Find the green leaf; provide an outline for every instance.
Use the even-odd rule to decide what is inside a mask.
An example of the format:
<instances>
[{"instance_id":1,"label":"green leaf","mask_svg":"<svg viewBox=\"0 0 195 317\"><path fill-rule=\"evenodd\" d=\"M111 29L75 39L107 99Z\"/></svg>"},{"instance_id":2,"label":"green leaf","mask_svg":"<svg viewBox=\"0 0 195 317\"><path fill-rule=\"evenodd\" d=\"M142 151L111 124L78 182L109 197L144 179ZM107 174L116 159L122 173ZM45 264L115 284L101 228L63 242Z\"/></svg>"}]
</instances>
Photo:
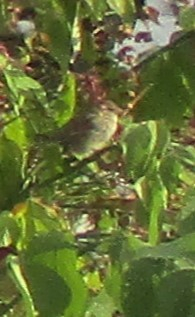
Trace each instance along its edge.
<instances>
[{"instance_id":1,"label":"green leaf","mask_svg":"<svg viewBox=\"0 0 195 317\"><path fill-rule=\"evenodd\" d=\"M169 192L172 193L175 191L179 184L179 178L181 171L181 166L173 153L171 153L163 157L160 163L159 171L163 182Z\"/></svg>"},{"instance_id":2,"label":"green leaf","mask_svg":"<svg viewBox=\"0 0 195 317\"><path fill-rule=\"evenodd\" d=\"M23 275L23 273L20 265L19 258L13 257L12 257L9 262L10 268L10 275L14 282L17 287L17 288L22 296L23 302L25 309L25 313L30 317L34 317L36 313L35 310L31 295L28 289L27 283ZM17 310L17 304L16 306L16 312Z\"/></svg>"},{"instance_id":3,"label":"green leaf","mask_svg":"<svg viewBox=\"0 0 195 317\"><path fill-rule=\"evenodd\" d=\"M20 196L22 187L22 160L23 162L22 154L18 146L13 141L9 140L2 136L0 139L0 209L10 209L14 204L20 200Z\"/></svg>"},{"instance_id":4,"label":"green leaf","mask_svg":"<svg viewBox=\"0 0 195 317\"><path fill-rule=\"evenodd\" d=\"M144 98L140 99L135 109L135 119L139 121L141 120L162 119L162 118L172 126L177 126L181 123L183 119L183 115L187 109L188 106L191 105L190 96L183 77L180 67L178 63L176 64L173 57L168 52L166 53L160 54L153 60L146 65L142 70L140 77L141 77L140 82L141 81L140 89L147 89Z\"/></svg>"},{"instance_id":5,"label":"green leaf","mask_svg":"<svg viewBox=\"0 0 195 317\"><path fill-rule=\"evenodd\" d=\"M184 168L188 169L194 173L195 171L194 165L195 163L195 150L193 146L189 146L177 145L179 146L175 146L175 148L174 148L177 160L184 166Z\"/></svg>"},{"instance_id":6,"label":"green leaf","mask_svg":"<svg viewBox=\"0 0 195 317\"><path fill-rule=\"evenodd\" d=\"M147 257L145 256L151 257L169 259L178 259L176 260L182 259L187 261L193 265L194 265L195 261L195 233L193 232L175 240L169 243L162 243L155 247L146 247L141 249L137 251L136 257L140 258L141 257Z\"/></svg>"},{"instance_id":7,"label":"green leaf","mask_svg":"<svg viewBox=\"0 0 195 317\"><path fill-rule=\"evenodd\" d=\"M29 144L27 136L27 129L26 124L22 118L18 118L5 127L4 132L7 138L10 140L14 141L23 152L24 150L24 148Z\"/></svg>"},{"instance_id":8,"label":"green leaf","mask_svg":"<svg viewBox=\"0 0 195 317\"><path fill-rule=\"evenodd\" d=\"M47 234L51 231L51 232L55 232L57 230L62 230L62 226L54 210L53 209L38 202L31 200L26 201L26 202L16 205L13 211L14 212L17 223L20 228L21 232L19 243L21 248L25 247L37 234L39 235L43 233ZM33 248L30 244L29 250L35 253L34 249L36 249L36 243ZM49 239L49 234L46 238ZM37 247L39 248L39 244Z\"/></svg>"},{"instance_id":9,"label":"green leaf","mask_svg":"<svg viewBox=\"0 0 195 317\"><path fill-rule=\"evenodd\" d=\"M183 30L184 29L185 31L189 31L194 29L195 27L195 12L194 8L188 7L181 9L181 11L179 17L179 23Z\"/></svg>"},{"instance_id":10,"label":"green leaf","mask_svg":"<svg viewBox=\"0 0 195 317\"><path fill-rule=\"evenodd\" d=\"M94 14L93 15L97 20L99 19L102 19L103 18L107 8L107 5L106 0L98 1L100 0L85 0L85 1L88 5L90 9L90 14ZM85 9L85 13L87 10L87 6Z\"/></svg>"},{"instance_id":11,"label":"green leaf","mask_svg":"<svg viewBox=\"0 0 195 317\"><path fill-rule=\"evenodd\" d=\"M43 183L48 180L52 179L59 175L63 173L64 163L62 155L58 144L53 144L47 143L42 146L41 161L41 165L37 166L37 170L35 170L37 180L40 184Z\"/></svg>"},{"instance_id":12,"label":"green leaf","mask_svg":"<svg viewBox=\"0 0 195 317\"><path fill-rule=\"evenodd\" d=\"M166 271L171 271L175 268L170 262L162 259L145 258L137 261L133 261L130 267L124 275L123 278L123 284L121 296L123 309L124 309L124 316L127 317L131 316L136 317L154 317L157 311L157 294L156 290L162 278Z\"/></svg>"},{"instance_id":13,"label":"green leaf","mask_svg":"<svg viewBox=\"0 0 195 317\"><path fill-rule=\"evenodd\" d=\"M107 3L113 11L124 18L128 21L133 15L133 4L131 0L107 0Z\"/></svg>"},{"instance_id":14,"label":"green leaf","mask_svg":"<svg viewBox=\"0 0 195 317\"><path fill-rule=\"evenodd\" d=\"M154 121L149 121L149 122L138 125L133 126L126 129L122 142L123 149L125 160L127 175L132 178L135 179L142 177L146 172L149 167L150 161L151 163L152 154L155 148L156 137L156 125Z\"/></svg>"},{"instance_id":15,"label":"green leaf","mask_svg":"<svg viewBox=\"0 0 195 317\"><path fill-rule=\"evenodd\" d=\"M53 116L58 126L59 127L63 126L66 122L70 120L73 115L74 109L75 111L76 101L76 88L75 77L73 74L69 73L66 76L63 90L59 93L57 100L56 100L51 103L53 110Z\"/></svg>"},{"instance_id":16,"label":"green leaf","mask_svg":"<svg viewBox=\"0 0 195 317\"><path fill-rule=\"evenodd\" d=\"M183 206L182 210L180 212L177 217L177 220L178 234L182 236L194 232L195 224L195 200L194 187L192 187L186 195L186 197L184 197Z\"/></svg>"},{"instance_id":17,"label":"green leaf","mask_svg":"<svg viewBox=\"0 0 195 317\"><path fill-rule=\"evenodd\" d=\"M10 212L5 211L1 213L0 214L0 242L3 243L7 235L9 237L8 240L10 237L13 244L15 246L20 236L20 229L17 223Z\"/></svg>"},{"instance_id":18,"label":"green leaf","mask_svg":"<svg viewBox=\"0 0 195 317\"><path fill-rule=\"evenodd\" d=\"M121 295L120 297L121 292L122 278L121 272L120 265L117 265L117 263L115 264L110 265L104 284L106 290L109 296L112 297L113 301L114 302L116 307L120 308L121 304Z\"/></svg>"},{"instance_id":19,"label":"green leaf","mask_svg":"<svg viewBox=\"0 0 195 317\"><path fill-rule=\"evenodd\" d=\"M119 231L120 232L113 233L113 234L110 241L108 249L108 252L113 263L118 263L119 258L120 259L124 244L126 240L126 238L123 233Z\"/></svg>"},{"instance_id":20,"label":"green leaf","mask_svg":"<svg viewBox=\"0 0 195 317\"><path fill-rule=\"evenodd\" d=\"M126 236L123 231L118 230L120 231L113 232L112 236L109 240L104 242L104 244L100 247L100 251L102 246L104 252L108 253L111 259L113 265L116 265L117 269L122 269L123 265L126 266L137 254L141 250L144 248L148 248L148 244L147 244L132 234L128 234L128 236Z\"/></svg>"},{"instance_id":21,"label":"green leaf","mask_svg":"<svg viewBox=\"0 0 195 317\"><path fill-rule=\"evenodd\" d=\"M50 4L46 12L43 16L42 23L43 23L43 27L45 31L49 36L50 40L49 49L51 53L56 59L59 63L61 68L64 72L67 70L71 52L71 29L73 21L75 17L76 11L76 2L72 0L71 4L67 3L66 7L64 2L60 0L52 1L52 5Z\"/></svg>"},{"instance_id":22,"label":"green leaf","mask_svg":"<svg viewBox=\"0 0 195 317\"><path fill-rule=\"evenodd\" d=\"M149 231L149 242L153 245L157 244L159 239L160 230L162 221L162 212L166 209L167 205L167 191L161 179L159 174L158 167L154 165L154 169L151 171L144 177L138 181L135 185L136 190L141 202L142 202L144 208L141 209L142 213L139 216L139 221L143 225L147 227ZM142 211L145 210L145 212Z\"/></svg>"},{"instance_id":23,"label":"green leaf","mask_svg":"<svg viewBox=\"0 0 195 317\"><path fill-rule=\"evenodd\" d=\"M71 250L75 250L76 248L73 243L71 243L67 237L63 232L63 235L60 231L56 231L54 230L47 233L42 233L37 236L34 237L29 241L28 248L26 251L26 255L25 256L29 258L41 255L44 253L58 251L62 250L66 248Z\"/></svg>"},{"instance_id":24,"label":"green leaf","mask_svg":"<svg viewBox=\"0 0 195 317\"><path fill-rule=\"evenodd\" d=\"M155 149L155 156L156 154L157 158L161 158L166 154L167 150L170 145L170 140L171 136L170 133L169 128L166 123L162 120L160 121L156 121L156 131L157 137Z\"/></svg>"},{"instance_id":25,"label":"green leaf","mask_svg":"<svg viewBox=\"0 0 195 317\"><path fill-rule=\"evenodd\" d=\"M92 300L90 307L89 305L89 309L87 310L87 314L89 314L89 316L100 317L112 317L115 309L115 305L111 297L106 293L104 289Z\"/></svg>"},{"instance_id":26,"label":"green leaf","mask_svg":"<svg viewBox=\"0 0 195 317\"><path fill-rule=\"evenodd\" d=\"M178 229L178 234L182 236L190 233L194 232L195 224L195 213L194 206L195 200L193 203L193 208L191 210L191 214L184 219L179 222Z\"/></svg>"},{"instance_id":27,"label":"green leaf","mask_svg":"<svg viewBox=\"0 0 195 317\"><path fill-rule=\"evenodd\" d=\"M2 2L1 0L0 5L0 28L2 33L4 33L6 31L7 23L6 23L8 20L8 16L9 14L8 9L3 0Z\"/></svg>"},{"instance_id":28,"label":"green leaf","mask_svg":"<svg viewBox=\"0 0 195 317\"><path fill-rule=\"evenodd\" d=\"M42 314L44 316L48 316L48 311L50 310L49 316L61 316L68 317L75 316L82 317L84 312L87 298L87 291L81 276L77 271L76 264L77 259L75 250L70 243L72 239L63 232L52 231L48 234L40 234L31 240L23 256L23 265L24 271L29 282L29 288L31 292L37 308ZM41 298L45 298L48 296L53 304L53 297L55 300L55 307L50 307L50 303L46 302L42 303ZM48 288L48 278L50 278L51 285ZM46 271L46 277L44 274L44 268ZM42 297L40 294L40 288L42 293ZM40 270L42 273L39 277Z\"/></svg>"},{"instance_id":29,"label":"green leaf","mask_svg":"<svg viewBox=\"0 0 195 317\"><path fill-rule=\"evenodd\" d=\"M195 269L185 269L168 275L161 281L158 290L158 298L159 312L158 317L190 317L194 316L195 312Z\"/></svg>"},{"instance_id":30,"label":"green leaf","mask_svg":"<svg viewBox=\"0 0 195 317\"><path fill-rule=\"evenodd\" d=\"M29 96L30 91L35 91L37 92L37 96L44 99L45 95L45 93L42 87L39 83L39 82L28 76L23 72L19 69L11 67L13 66L8 66L3 72L6 79L7 84L12 93L15 97L17 99L19 99L21 93L25 94Z\"/></svg>"},{"instance_id":31,"label":"green leaf","mask_svg":"<svg viewBox=\"0 0 195 317\"><path fill-rule=\"evenodd\" d=\"M114 228L117 226L116 219L113 219L113 218L110 214L106 213L102 213L100 221L98 223L98 227L99 227L101 231L106 232L106 231L109 232Z\"/></svg>"},{"instance_id":32,"label":"green leaf","mask_svg":"<svg viewBox=\"0 0 195 317\"><path fill-rule=\"evenodd\" d=\"M65 310L70 304L72 295L70 289L63 278L59 274L53 270L44 265L37 263L31 263L33 264L28 263L25 267L25 272L34 303L37 310L42 317L47 317L49 316L54 317L61 316Z\"/></svg>"},{"instance_id":33,"label":"green leaf","mask_svg":"<svg viewBox=\"0 0 195 317\"><path fill-rule=\"evenodd\" d=\"M195 32L191 31L186 34L182 39L169 53L171 60L172 66L175 67L174 64L179 69L180 73L180 78L182 79L183 85L184 85L189 96L186 100L188 103L188 107L193 108L194 106L195 96L194 87L195 83L194 74L195 61L192 46L193 48L195 37ZM178 97L181 94L179 93ZM177 92L178 94L178 90L176 90Z\"/></svg>"},{"instance_id":34,"label":"green leaf","mask_svg":"<svg viewBox=\"0 0 195 317\"><path fill-rule=\"evenodd\" d=\"M77 7L78 1L76 0L70 1L72 2L66 2L65 4L64 0L54 0L52 4L54 9L55 9L60 13L65 15L69 25L70 30L73 26L74 21L77 9Z\"/></svg>"}]
</instances>

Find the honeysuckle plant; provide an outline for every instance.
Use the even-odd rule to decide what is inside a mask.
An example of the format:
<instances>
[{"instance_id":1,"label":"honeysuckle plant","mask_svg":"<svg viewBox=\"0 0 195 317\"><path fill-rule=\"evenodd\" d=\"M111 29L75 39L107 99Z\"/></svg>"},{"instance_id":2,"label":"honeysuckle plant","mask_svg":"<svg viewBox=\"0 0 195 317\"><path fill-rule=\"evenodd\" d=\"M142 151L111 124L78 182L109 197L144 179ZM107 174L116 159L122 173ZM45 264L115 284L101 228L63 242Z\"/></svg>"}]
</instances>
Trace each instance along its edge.
<instances>
[{"instance_id":1,"label":"honeysuckle plant","mask_svg":"<svg viewBox=\"0 0 195 317\"><path fill-rule=\"evenodd\" d=\"M51 0L15 1L1 0L0 5L0 88L0 316L81 317L147 317L194 316L195 253L194 174L195 153L194 106L195 102L194 85L194 1L173 1L157 0L137 1L128 0L76 1ZM118 111L114 113L110 111L111 104Z\"/></svg>"}]
</instances>

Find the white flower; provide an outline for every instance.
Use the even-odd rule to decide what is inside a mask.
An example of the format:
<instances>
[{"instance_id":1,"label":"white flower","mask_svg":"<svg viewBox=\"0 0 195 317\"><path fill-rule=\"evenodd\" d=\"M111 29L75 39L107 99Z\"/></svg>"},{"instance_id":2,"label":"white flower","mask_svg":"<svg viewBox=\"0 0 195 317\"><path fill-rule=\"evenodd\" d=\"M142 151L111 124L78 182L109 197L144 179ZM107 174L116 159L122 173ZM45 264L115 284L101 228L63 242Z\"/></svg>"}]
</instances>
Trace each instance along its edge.
<instances>
[{"instance_id":1,"label":"white flower","mask_svg":"<svg viewBox=\"0 0 195 317\"><path fill-rule=\"evenodd\" d=\"M146 0L146 5L147 7L151 7L158 11L160 15L173 15L173 12L172 5L176 3L175 2L174 0Z\"/></svg>"},{"instance_id":2,"label":"white flower","mask_svg":"<svg viewBox=\"0 0 195 317\"><path fill-rule=\"evenodd\" d=\"M181 27L176 24L176 18L171 16L160 16L158 20L159 22L159 24L149 20L148 23L151 34L153 40L156 44L157 46L162 47L170 44L170 41L171 37L174 33L182 30Z\"/></svg>"}]
</instances>

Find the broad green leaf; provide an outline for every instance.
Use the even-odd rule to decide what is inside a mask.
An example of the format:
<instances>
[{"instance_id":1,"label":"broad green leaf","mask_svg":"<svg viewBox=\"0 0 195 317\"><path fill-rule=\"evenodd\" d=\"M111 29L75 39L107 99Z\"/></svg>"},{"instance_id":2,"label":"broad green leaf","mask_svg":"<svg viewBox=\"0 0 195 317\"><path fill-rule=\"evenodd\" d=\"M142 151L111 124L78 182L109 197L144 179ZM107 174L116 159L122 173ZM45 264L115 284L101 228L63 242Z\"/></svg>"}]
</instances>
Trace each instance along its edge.
<instances>
[{"instance_id":1,"label":"broad green leaf","mask_svg":"<svg viewBox=\"0 0 195 317\"><path fill-rule=\"evenodd\" d=\"M195 31L191 31L184 35L180 42L169 52L169 55L171 59L170 61L172 65L173 69L175 66L179 69L180 73L180 77L187 91L189 96L189 101L187 97L186 100L188 103L188 107L194 107L195 95L194 90L194 86L195 82L194 75L195 61L193 51L195 35ZM178 97L181 94L179 93Z\"/></svg>"},{"instance_id":2,"label":"broad green leaf","mask_svg":"<svg viewBox=\"0 0 195 317\"><path fill-rule=\"evenodd\" d=\"M179 146L175 146L174 148L177 160L187 169L188 169L194 173L195 171L194 165L195 163L195 151L194 146L187 146L177 145Z\"/></svg>"},{"instance_id":3,"label":"broad green leaf","mask_svg":"<svg viewBox=\"0 0 195 317\"><path fill-rule=\"evenodd\" d=\"M175 63L173 58L171 58L169 52L161 54L159 54L155 59L150 62L142 69L141 76L141 89L148 88L144 96L137 105L135 109L135 119L140 121L140 120L163 119L167 122L172 126L178 126L182 121L183 115L187 109L191 104L190 96L188 91L183 80L182 73L179 64Z\"/></svg>"},{"instance_id":4,"label":"broad green leaf","mask_svg":"<svg viewBox=\"0 0 195 317\"><path fill-rule=\"evenodd\" d=\"M135 257L133 256L137 256L137 253L144 248L148 248L148 244L147 244L140 239L136 237L132 234L128 234L128 236L126 236L123 231L118 230L120 231L113 232L112 237L106 241L100 246L100 250L104 250L104 252L108 253L111 259L113 265L117 267L116 270L122 269L123 265L125 266Z\"/></svg>"},{"instance_id":5,"label":"broad green leaf","mask_svg":"<svg viewBox=\"0 0 195 317\"><path fill-rule=\"evenodd\" d=\"M54 230L50 231L47 233L40 233L39 235L35 236L29 241L28 248L25 255L27 258L31 258L41 256L44 254L42 253L47 253L51 252L58 251L65 249L65 248L74 251L76 250L76 246L71 242L67 234L61 232L54 229Z\"/></svg>"},{"instance_id":6,"label":"broad green leaf","mask_svg":"<svg viewBox=\"0 0 195 317\"><path fill-rule=\"evenodd\" d=\"M93 16L97 19L101 19L103 18L107 8L107 5L106 0L98 1L100 0L85 0L85 1L89 7L91 12L89 13L93 14ZM85 13L87 10L87 6L85 9Z\"/></svg>"},{"instance_id":7,"label":"broad green leaf","mask_svg":"<svg viewBox=\"0 0 195 317\"><path fill-rule=\"evenodd\" d=\"M23 95L31 97L30 92L34 91L37 92L37 96L40 100L44 100L45 96L45 93L42 87L39 83L39 82L28 76L23 72L19 69L11 67L13 66L8 66L3 72L6 79L7 84L11 92L12 92L16 99L19 99L21 93L25 94Z\"/></svg>"},{"instance_id":8,"label":"broad green leaf","mask_svg":"<svg viewBox=\"0 0 195 317\"><path fill-rule=\"evenodd\" d=\"M22 154L19 148L14 141L8 140L3 136L0 139L0 209L8 209L14 205L20 198L23 180L22 179L22 160L23 162Z\"/></svg>"},{"instance_id":9,"label":"broad green leaf","mask_svg":"<svg viewBox=\"0 0 195 317\"><path fill-rule=\"evenodd\" d=\"M65 310L70 304L72 295L70 289L63 278L54 270L44 265L37 263L29 263L24 267L26 277L30 292L34 301L35 308L39 312L40 316L45 317L51 316L52 317L62 316L62 315Z\"/></svg>"},{"instance_id":10,"label":"broad green leaf","mask_svg":"<svg viewBox=\"0 0 195 317\"><path fill-rule=\"evenodd\" d=\"M195 269L187 269L183 270L169 274L164 278L162 280L159 285L157 292L158 296L158 301L159 311L158 316L161 317L190 317L194 316L195 312Z\"/></svg>"},{"instance_id":11,"label":"broad green leaf","mask_svg":"<svg viewBox=\"0 0 195 317\"><path fill-rule=\"evenodd\" d=\"M76 265L77 258L76 253L77 252L67 249L64 251L60 251L58 259L61 274L63 275L72 293L72 299L70 305L64 314L64 317L70 317L74 316L83 317L86 307L88 299L88 291L86 285L85 285L82 277L77 270ZM65 264L64 266L63 259L65 260Z\"/></svg>"},{"instance_id":12,"label":"broad green leaf","mask_svg":"<svg viewBox=\"0 0 195 317\"><path fill-rule=\"evenodd\" d=\"M82 30L80 33L81 48L82 54L82 58L85 62L86 60L86 68L91 67L95 63L98 56L96 50L94 46L94 40L92 36L91 31L86 30ZM88 63L88 67L87 65ZM84 68L85 70L85 67Z\"/></svg>"},{"instance_id":13,"label":"broad green leaf","mask_svg":"<svg viewBox=\"0 0 195 317\"><path fill-rule=\"evenodd\" d=\"M149 257L169 259L175 259L177 260L182 259L187 261L193 265L194 265L195 261L195 233L193 232L175 240L169 243L162 243L155 247L146 247L141 249L137 251L136 257L141 258L139 257L144 257L148 256Z\"/></svg>"},{"instance_id":14,"label":"broad green leaf","mask_svg":"<svg viewBox=\"0 0 195 317\"><path fill-rule=\"evenodd\" d=\"M14 246L15 245L16 245L18 240L20 236L20 228L15 220L13 216L10 212L6 211L0 213L0 242L2 243L6 240L6 236L9 242L10 238Z\"/></svg>"},{"instance_id":15,"label":"broad green leaf","mask_svg":"<svg viewBox=\"0 0 195 317\"><path fill-rule=\"evenodd\" d=\"M0 28L2 33L4 33L6 31L7 21L9 14L7 6L5 2L6 1L1 1L0 4Z\"/></svg>"},{"instance_id":16,"label":"broad green leaf","mask_svg":"<svg viewBox=\"0 0 195 317\"><path fill-rule=\"evenodd\" d=\"M127 173L130 178L136 179L143 176L146 172L149 167L150 162L151 164L152 153L154 150L157 136L156 133L156 127L155 122L149 122L141 124L131 128L125 132L122 142L123 150L124 154Z\"/></svg>"},{"instance_id":17,"label":"broad green leaf","mask_svg":"<svg viewBox=\"0 0 195 317\"><path fill-rule=\"evenodd\" d=\"M105 282L104 283L105 288L108 294L113 300L115 304L115 306L119 308L121 305L121 300L120 296L121 292L122 278L120 266L120 263L118 266L116 262L116 264L111 264L108 271Z\"/></svg>"},{"instance_id":18,"label":"broad green leaf","mask_svg":"<svg viewBox=\"0 0 195 317\"><path fill-rule=\"evenodd\" d=\"M130 235L128 235L127 244L125 245L124 252L129 253L132 258L133 258L138 251L145 247L147 247L148 244L132 234Z\"/></svg>"},{"instance_id":19,"label":"broad green leaf","mask_svg":"<svg viewBox=\"0 0 195 317\"><path fill-rule=\"evenodd\" d=\"M50 230L52 232L55 230L62 230L62 226L54 210L46 205L42 204L38 201L29 200L25 202L17 205L13 208L13 213L17 223L20 228L21 232L18 248L22 248L32 240L32 238L41 233L49 234ZM34 249L37 246L32 247L30 247L35 253ZM49 240L49 235L48 238Z\"/></svg>"},{"instance_id":20,"label":"broad green leaf","mask_svg":"<svg viewBox=\"0 0 195 317\"><path fill-rule=\"evenodd\" d=\"M47 13L43 15L42 21L44 30L48 34L50 38L50 42L49 47L50 52L60 65L61 69L65 72L67 70L71 52L71 31L68 19L65 12L63 7L64 5L62 1L53 1L51 7L51 3L47 11ZM71 1L71 5L73 4Z\"/></svg>"},{"instance_id":21,"label":"broad green leaf","mask_svg":"<svg viewBox=\"0 0 195 317\"><path fill-rule=\"evenodd\" d=\"M4 74L6 78L9 83L10 88L14 91L14 89L16 89L20 91L27 91L31 89L33 90L37 90L41 89L41 87L39 83L37 81L26 75L20 70L15 68L15 69L11 67L8 67L7 70L4 70Z\"/></svg>"},{"instance_id":22,"label":"broad green leaf","mask_svg":"<svg viewBox=\"0 0 195 317\"><path fill-rule=\"evenodd\" d=\"M73 74L69 73L66 76L64 85L63 89L59 94L57 100L53 101L51 105L52 105L53 111L53 116L58 126L59 127L63 126L66 122L70 120L73 115L74 110L76 105L76 87L75 78Z\"/></svg>"},{"instance_id":23,"label":"broad green leaf","mask_svg":"<svg viewBox=\"0 0 195 317\"><path fill-rule=\"evenodd\" d=\"M148 182L148 179L144 176L142 177L136 181L135 186L135 190L139 199L136 204L136 219L141 226L148 229L150 213L150 209L148 207L148 201L149 201L151 197L149 196L147 200L147 194L150 193L150 188L147 182Z\"/></svg>"},{"instance_id":24,"label":"broad green leaf","mask_svg":"<svg viewBox=\"0 0 195 317\"><path fill-rule=\"evenodd\" d=\"M86 273L85 276L85 281L86 285L90 291L94 292L98 292L102 289L103 283L101 282L101 278L99 273L96 269L96 271Z\"/></svg>"},{"instance_id":25,"label":"broad green leaf","mask_svg":"<svg viewBox=\"0 0 195 317\"><path fill-rule=\"evenodd\" d=\"M139 180L135 185L136 190L141 202L142 202L144 208L141 209L142 212L139 216L139 222L146 227L149 231L149 242L153 245L157 244L159 239L160 230L162 222L162 212L166 209L167 203L167 191L161 179L159 174L158 167L154 167L153 171L149 172L146 176Z\"/></svg>"},{"instance_id":26,"label":"broad green leaf","mask_svg":"<svg viewBox=\"0 0 195 317\"><path fill-rule=\"evenodd\" d=\"M124 244L126 240L126 238L123 233L119 231L120 232L113 233L113 234L110 241L109 240L108 249L107 253L108 252L113 263L118 263L119 258L120 259Z\"/></svg>"},{"instance_id":27,"label":"broad green leaf","mask_svg":"<svg viewBox=\"0 0 195 317\"><path fill-rule=\"evenodd\" d=\"M170 133L169 128L166 123L162 120L154 122L156 123L156 131L157 137L155 149L155 155L159 158L163 157L166 153L170 144L170 140L171 136Z\"/></svg>"},{"instance_id":28,"label":"broad green leaf","mask_svg":"<svg viewBox=\"0 0 195 317\"><path fill-rule=\"evenodd\" d=\"M182 166L180 174L180 178L181 182L182 182L189 186L194 186L194 173L187 169Z\"/></svg>"},{"instance_id":29,"label":"broad green leaf","mask_svg":"<svg viewBox=\"0 0 195 317\"><path fill-rule=\"evenodd\" d=\"M191 214L184 219L179 222L178 227L178 234L183 236L184 235L194 232L195 224L195 213L194 206L191 211Z\"/></svg>"},{"instance_id":30,"label":"broad green leaf","mask_svg":"<svg viewBox=\"0 0 195 317\"><path fill-rule=\"evenodd\" d=\"M157 311L157 294L156 290L162 278L167 271L172 271L174 268L173 264L163 259L144 258L137 261L133 261L130 266L130 267L124 275L123 278L123 285L121 295L121 299L125 317L133 316L136 317L154 317Z\"/></svg>"},{"instance_id":31,"label":"broad green leaf","mask_svg":"<svg viewBox=\"0 0 195 317\"><path fill-rule=\"evenodd\" d=\"M10 268L10 274L17 287L17 288L22 296L23 302L25 309L26 314L30 317L34 317L36 314L35 309L31 295L28 289L27 283L24 277L20 264L19 259L15 257L12 257L9 262Z\"/></svg>"},{"instance_id":32,"label":"broad green leaf","mask_svg":"<svg viewBox=\"0 0 195 317\"><path fill-rule=\"evenodd\" d=\"M63 170L64 164L61 152L58 144L54 144L46 143L46 144L42 146L41 161L41 165L37 166L37 170L34 171L36 175L37 179L37 180L40 184L45 182L46 181L56 177L58 175L62 174Z\"/></svg>"},{"instance_id":33,"label":"broad green leaf","mask_svg":"<svg viewBox=\"0 0 195 317\"><path fill-rule=\"evenodd\" d=\"M2 54L0 54L0 60L1 70L5 69L8 63L8 58Z\"/></svg>"},{"instance_id":34,"label":"broad green leaf","mask_svg":"<svg viewBox=\"0 0 195 317\"><path fill-rule=\"evenodd\" d=\"M178 161L174 154L170 153L168 155L164 156L160 163L159 172L163 182L169 192L172 193L175 191L179 184L179 179L181 171L181 166Z\"/></svg>"},{"instance_id":35,"label":"broad green leaf","mask_svg":"<svg viewBox=\"0 0 195 317\"><path fill-rule=\"evenodd\" d=\"M92 301L87 311L87 315L97 317L112 317L115 310L115 305L111 297L107 294L105 290L102 290Z\"/></svg>"},{"instance_id":36,"label":"broad green leaf","mask_svg":"<svg viewBox=\"0 0 195 317\"><path fill-rule=\"evenodd\" d=\"M117 222L115 218L114 220L113 218L110 214L106 213L102 213L100 221L98 223L98 227L104 232L108 232L113 231L111 230L117 226Z\"/></svg>"},{"instance_id":37,"label":"broad green leaf","mask_svg":"<svg viewBox=\"0 0 195 317\"><path fill-rule=\"evenodd\" d=\"M29 290L34 293L33 297L38 310L43 312L43 316L47 315L50 308L51 310L50 316L58 316L70 317L75 316L82 317L84 312L87 298L87 291L81 276L77 271L76 266L76 261L77 259L75 250L69 243L72 239L67 236L63 231L57 233L56 231L52 231L48 234L41 234L31 240L23 256L23 263L24 271L29 281ZM42 296L51 298L51 302L53 303L52 295L54 297L56 304L52 311L49 303L46 302L42 303L40 297L40 287L42 290ZM48 280L49 275L51 279L51 284L48 288ZM48 275L44 277L44 269ZM42 273L42 279L39 275L40 270ZM55 289L55 295L52 294Z\"/></svg>"},{"instance_id":38,"label":"broad green leaf","mask_svg":"<svg viewBox=\"0 0 195 317\"><path fill-rule=\"evenodd\" d=\"M195 10L190 7L189 7L182 9L180 12L179 19L179 23L182 28L186 31L189 31L195 29Z\"/></svg>"},{"instance_id":39,"label":"broad green leaf","mask_svg":"<svg viewBox=\"0 0 195 317\"><path fill-rule=\"evenodd\" d=\"M63 0L53 0L52 3L53 9L58 11L57 12L60 14L65 15L66 18L68 22L68 23L70 30L73 25L77 9L78 0L74 0L70 2L66 2ZM61 17L62 19L62 16Z\"/></svg>"},{"instance_id":40,"label":"broad green leaf","mask_svg":"<svg viewBox=\"0 0 195 317\"><path fill-rule=\"evenodd\" d=\"M127 21L131 19L129 18L132 18L133 12L133 1L129 0L107 0L107 3L113 11L127 20Z\"/></svg>"},{"instance_id":41,"label":"broad green leaf","mask_svg":"<svg viewBox=\"0 0 195 317\"><path fill-rule=\"evenodd\" d=\"M178 234L183 236L190 233L193 233L195 230L194 231L195 225L195 200L194 187L192 187L184 198L182 209L179 214L178 214L176 223L177 223L178 230Z\"/></svg>"},{"instance_id":42,"label":"broad green leaf","mask_svg":"<svg viewBox=\"0 0 195 317\"><path fill-rule=\"evenodd\" d=\"M18 145L22 152L24 149L28 144L27 131L26 123L20 118L18 118L5 127L4 131L6 136L8 139L13 141Z\"/></svg>"}]
</instances>

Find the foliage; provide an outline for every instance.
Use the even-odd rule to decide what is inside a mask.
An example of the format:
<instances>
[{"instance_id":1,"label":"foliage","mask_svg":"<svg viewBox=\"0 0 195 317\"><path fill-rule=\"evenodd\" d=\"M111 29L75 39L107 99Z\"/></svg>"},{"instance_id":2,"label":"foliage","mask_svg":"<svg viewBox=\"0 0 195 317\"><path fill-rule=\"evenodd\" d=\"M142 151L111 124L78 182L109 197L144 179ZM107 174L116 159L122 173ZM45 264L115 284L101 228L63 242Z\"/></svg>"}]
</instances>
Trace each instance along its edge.
<instances>
[{"instance_id":1,"label":"foliage","mask_svg":"<svg viewBox=\"0 0 195 317\"><path fill-rule=\"evenodd\" d=\"M130 70L125 70L111 57L110 52L114 42L127 35L127 29L132 28L136 5L130 0L75 1L49 0L9 1L3 0L0 4L0 27L6 32L6 23L13 19L13 8L35 5L37 12L36 22L37 34L18 43L18 36L10 51L8 37L0 37L0 109L1 113L0 158L0 316L81 317L114 317L118 316L151 317L192 317L195 313L194 293L195 275L195 240L194 179L195 175L194 124L194 31L193 12L188 9L183 10L180 19L185 30L183 35L170 46L160 49ZM106 111L110 100L116 104L118 113L112 116L113 122L106 121L106 126L102 128ZM102 146L98 151L84 150L92 145L79 138L83 134L95 143L100 138ZM90 115L94 126L88 126L89 121L80 121ZM79 145L79 156L74 149ZM93 117L100 110L100 117ZM114 131L109 135L105 134L109 130Z\"/></svg>"}]
</instances>

